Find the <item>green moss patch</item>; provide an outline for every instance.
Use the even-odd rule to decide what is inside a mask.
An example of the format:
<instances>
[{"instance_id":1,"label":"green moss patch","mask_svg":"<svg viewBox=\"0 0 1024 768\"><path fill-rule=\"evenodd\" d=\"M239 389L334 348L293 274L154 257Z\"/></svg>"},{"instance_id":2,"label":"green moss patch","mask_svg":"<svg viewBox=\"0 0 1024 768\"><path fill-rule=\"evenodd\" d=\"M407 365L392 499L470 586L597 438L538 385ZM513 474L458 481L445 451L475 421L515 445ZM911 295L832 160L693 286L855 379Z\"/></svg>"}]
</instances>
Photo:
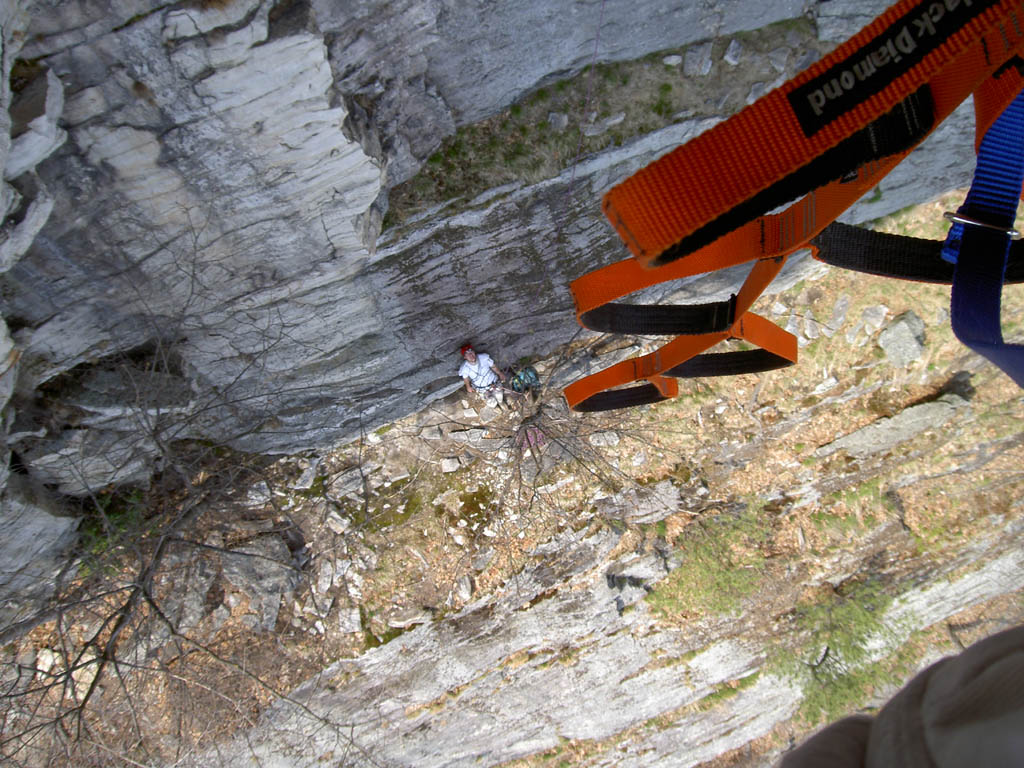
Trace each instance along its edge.
<instances>
[{"instance_id":1,"label":"green moss patch","mask_svg":"<svg viewBox=\"0 0 1024 768\"><path fill-rule=\"evenodd\" d=\"M678 618L689 615L711 613L728 613L735 609L743 599L753 594L759 586L763 572L764 559L758 548L767 538L768 533L754 511L749 508L741 513L723 513L709 520L701 520L688 526L675 541L684 561L645 598L653 611L665 617Z\"/></svg>"}]
</instances>

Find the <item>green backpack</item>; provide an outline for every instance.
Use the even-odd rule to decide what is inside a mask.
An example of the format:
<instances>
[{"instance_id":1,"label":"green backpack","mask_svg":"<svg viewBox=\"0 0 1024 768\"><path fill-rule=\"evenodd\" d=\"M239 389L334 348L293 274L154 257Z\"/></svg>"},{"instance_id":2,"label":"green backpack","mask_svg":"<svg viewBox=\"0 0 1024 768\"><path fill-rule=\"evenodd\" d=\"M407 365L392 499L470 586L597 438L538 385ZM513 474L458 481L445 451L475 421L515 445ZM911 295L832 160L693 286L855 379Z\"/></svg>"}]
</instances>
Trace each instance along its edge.
<instances>
[{"instance_id":1,"label":"green backpack","mask_svg":"<svg viewBox=\"0 0 1024 768\"><path fill-rule=\"evenodd\" d=\"M510 381L512 389L517 392L522 393L529 391L539 386L540 380L537 371L531 366L527 366L517 372L512 376Z\"/></svg>"}]
</instances>

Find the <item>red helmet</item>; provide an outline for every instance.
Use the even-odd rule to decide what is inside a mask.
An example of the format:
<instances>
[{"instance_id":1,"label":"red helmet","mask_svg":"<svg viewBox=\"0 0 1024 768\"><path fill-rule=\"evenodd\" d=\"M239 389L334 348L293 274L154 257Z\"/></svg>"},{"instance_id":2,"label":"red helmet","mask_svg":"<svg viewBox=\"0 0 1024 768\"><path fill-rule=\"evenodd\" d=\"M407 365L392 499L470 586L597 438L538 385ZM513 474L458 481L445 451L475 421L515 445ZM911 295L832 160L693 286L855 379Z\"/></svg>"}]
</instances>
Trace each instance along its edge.
<instances>
[{"instance_id":1,"label":"red helmet","mask_svg":"<svg viewBox=\"0 0 1024 768\"><path fill-rule=\"evenodd\" d=\"M473 351L472 345L468 344L464 344L460 349L460 355L465 358L467 351Z\"/></svg>"}]
</instances>

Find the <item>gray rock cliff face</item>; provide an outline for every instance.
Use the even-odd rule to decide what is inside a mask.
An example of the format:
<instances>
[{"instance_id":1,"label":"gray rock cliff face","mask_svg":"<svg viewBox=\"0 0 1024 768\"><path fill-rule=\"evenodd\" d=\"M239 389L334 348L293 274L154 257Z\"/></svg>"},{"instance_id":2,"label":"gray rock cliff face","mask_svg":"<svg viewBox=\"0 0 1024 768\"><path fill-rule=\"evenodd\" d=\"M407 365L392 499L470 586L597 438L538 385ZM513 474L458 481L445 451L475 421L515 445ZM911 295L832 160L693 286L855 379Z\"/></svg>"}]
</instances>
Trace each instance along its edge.
<instances>
[{"instance_id":1,"label":"gray rock cliff face","mask_svg":"<svg viewBox=\"0 0 1024 768\"><path fill-rule=\"evenodd\" d=\"M55 73L44 68L35 72L29 84L18 94L11 93L11 74L29 25L28 3L6 1L0 4L0 32L3 51L0 66L0 168L4 169L0 190L3 224L0 230L0 272L6 271L22 257L51 212L55 202L46 186L33 172L37 164L54 153L67 137L57 123L63 104L63 93ZM36 610L52 595L54 582L63 568L65 550L74 543L76 522L44 488L24 477L11 477L9 443L16 441L13 409L7 406L15 390L22 352L11 337L6 321L0 318L0 409L5 409L0 424L0 564L0 626L5 634L18 622Z\"/></svg>"},{"instance_id":2,"label":"gray rock cliff face","mask_svg":"<svg viewBox=\"0 0 1024 768\"><path fill-rule=\"evenodd\" d=\"M0 245L0 309L12 329L3 375L12 445L38 480L77 496L112 483L140 483L161 464L157 442L189 437L222 441L246 450L284 453L331 445L414 410L456 387L454 350L468 335L500 351L503 361L548 353L576 333L567 282L625 253L600 213L597 200L616 181L713 124L713 119L687 119L581 162L554 179L493 190L449 213L428 214L419 224L378 237L389 188L415 174L425 159L456 127L494 114L531 89L598 61L624 60L809 14L819 22L819 36L834 41L856 30L866 10L857 4L718 2L479 4L461 1L344 4L321 0L165 3L143 0L120 2L4 2L4 72L21 60L29 74L15 93L3 78L5 237ZM847 218L871 218L966 182L971 167L970 116L962 109ZM680 287L689 296L727 292L742 275L735 271ZM48 407L31 406L44 392Z\"/></svg>"},{"instance_id":3,"label":"gray rock cliff face","mask_svg":"<svg viewBox=\"0 0 1024 768\"><path fill-rule=\"evenodd\" d=\"M794 0L774 4L742 2L707 3L643 2L638 4L573 2L492 4L406 1L401 3L365 2L353 11L340 12L336 2L317 0L312 5L318 28L330 38L331 59L340 92L368 107L363 119L377 135L389 162L389 183L399 183L415 173L422 161L454 127L491 116L539 84L582 68L597 54L600 61L633 60L654 51L744 30L752 30L802 14L806 3Z\"/></svg>"},{"instance_id":4,"label":"gray rock cliff face","mask_svg":"<svg viewBox=\"0 0 1024 768\"><path fill-rule=\"evenodd\" d=\"M492 114L538 83L581 67L597 49L599 59L622 59L799 15L804 5L731 3L710 7L659 2L640 8L610 2L603 10L579 4L477 8L473 3L365 3L354 9L327 2L262 3L250 1L187 6L135 2L108 9L104 4L37 2L24 58L43 62L63 83L68 144L39 169L56 198L56 213L26 259L6 275L3 311L18 324L17 340L25 354L18 387L26 395L74 368L161 346L173 349L179 374L195 391L195 416L185 431L259 450L290 452L355 435L361 423L413 410L447 374L451 343L467 333L508 326L525 312L521 299L504 294L487 302L494 318L466 317L468 309L509 277L491 272L495 250L514 271L536 274L543 290L529 302L542 327L517 330L531 335L530 353L550 348L572 331L564 282L600 262L613 242L595 217L597 192L615 176L579 184L580 202L551 213L550 184L519 196L514 205L482 207L470 226L488 248L473 247L464 265L449 257L453 242L414 236L398 259L373 256L387 186L407 179L454 126ZM583 241L574 233L551 268L551 227L593 230ZM420 330L429 330L430 346L420 344ZM466 222L446 227L462 237ZM656 151L678 140L666 135ZM589 208L585 226L575 220Z\"/></svg>"},{"instance_id":5,"label":"gray rock cliff face","mask_svg":"<svg viewBox=\"0 0 1024 768\"><path fill-rule=\"evenodd\" d=\"M47 598L77 524L41 485L79 498L115 483L143 484L160 463L160 443L198 437L258 452L291 453L334 444L417 409L457 388L455 349L469 335L501 353L502 362L549 353L577 333L567 282L626 254L598 209L608 187L725 116L687 118L581 162L553 178L495 189L381 234L390 189L415 176L430 154L459 127L494 115L530 91L597 61L627 60L690 43L706 44L686 65L702 73L714 39L809 15L823 40L840 41L881 10L885 3L734 0L716 2L555 0L544 3L477 3L470 0L279 0L240 0L170 3L157 0L0 2L3 53L0 204L5 216L0 248L0 405L4 405L0 532L0 625L11 626ZM538 562L497 598L482 599L450 618L414 629L383 648L323 672L349 684L338 697L310 682L294 694L309 709L278 703L248 747L269 765L310 764L337 744L304 741L309 713L359 724L355 739L397 764L494 763L543 751L565 739L600 740L707 697L765 667L741 624L724 626L718 641L657 626L640 598L676 564L614 556L618 533L556 539L536 552ZM660 732L639 731L621 753L608 750L600 765L650 765L688 748L691 765L763 736L793 712L795 692L766 672L727 709L699 710ZM865 221L966 183L973 164L971 112L963 108L844 219ZM852 455L874 456L902 433L948 417L960 404L953 395L836 446ZM1019 584L1023 566L1017 549L959 588L989 599L1000 583ZM726 296L743 275L738 269L674 287L685 300ZM910 595L942 618L967 602L923 591ZM792 75L802 56L789 56L765 82ZM810 260L795 258L780 284L795 284ZM11 449L33 478L8 478ZM263 626L274 626L276 597L260 603ZM29 73L13 93L9 85L16 58ZM665 654L688 669L686 680L657 660ZM536 716L536 701L557 691L546 718ZM356 631L359 615L342 618Z\"/></svg>"},{"instance_id":6,"label":"gray rock cliff face","mask_svg":"<svg viewBox=\"0 0 1024 768\"><path fill-rule=\"evenodd\" d=\"M16 388L24 400L45 388L62 391L86 369L161 354L162 371L193 397L160 427L167 437L203 437L255 451L290 452L332 444L420 407L452 386L455 346L469 334L501 351L504 359L546 353L575 333L566 282L624 253L598 210L598 197L614 183L713 122L686 120L585 161L554 179L483 195L454 214L426 217L419 226L377 239L389 187L409 177L454 127L493 114L536 85L578 69L590 60L625 59L802 15L823 13L832 39L864 11L791 2L601 4L485 5L461 2L364 3L238 1L226 3L35 3L22 57L48 69L46 103L60 109L54 83L63 87L62 148L42 151L38 172L54 211L25 257L3 275L0 308L12 322L21 356ZM964 182L970 170L969 120L960 113L921 152L883 183L881 199L855 209L854 219L870 218ZM129 411L153 412L152 395L121 391ZM97 424L94 410L78 407L90 429L127 433L129 424ZM57 439L52 424L44 438L27 438L21 452L36 456L50 450L32 441ZM156 461L143 440L126 465Z\"/></svg>"},{"instance_id":7,"label":"gray rock cliff face","mask_svg":"<svg viewBox=\"0 0 1024 768\"><path fill-rule=\"evenodd\" d=\"M233 747L194 759L195 766L223 759L226 765L314 766L327 756L363 762L356 755L369 755L389 766L447 766L495 765L545 752L568 742L590 742L594 750L588 764L607 766L697 766L766 735L793 716L804 693L768 663L772 629L755 630L747 614L708 618L680 627L660 625L643 600L648 590L680 564L679 559L612 555L621 535L607 530L589 536L565 533L536 550L536 560L495 597L479 600L448 619L420 626L380 648L330 666L269 709L259 724ZM882 623L893 630L875 639L874 655L880 657L919 628L1014 589L1024 568L1020 551L995 539L979 543L993 557L966 577L943 579L910 590L892 605ZM896 525L878 533L875 548L900 535ZM839 578L840 563L828 563L819 579ZM659 715L684 712L670 727L657 723ZM712 703L729 686L734 693L725 707ZM1007 539L1019 540L1019 524L1003 531ZM651 500L664 517L674 506ZM344 723L343 733L325 724Z\"/></svg>"}]
</instances>

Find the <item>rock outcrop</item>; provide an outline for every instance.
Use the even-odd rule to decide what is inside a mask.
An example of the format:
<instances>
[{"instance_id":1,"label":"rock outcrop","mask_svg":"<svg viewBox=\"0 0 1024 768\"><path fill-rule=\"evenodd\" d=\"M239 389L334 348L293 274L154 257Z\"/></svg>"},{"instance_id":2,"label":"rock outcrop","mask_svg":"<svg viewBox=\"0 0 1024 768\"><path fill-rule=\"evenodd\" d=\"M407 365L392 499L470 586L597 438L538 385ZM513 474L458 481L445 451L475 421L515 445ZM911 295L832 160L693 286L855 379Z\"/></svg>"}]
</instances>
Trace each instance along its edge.
<instances>
[{"instance_id":1,"label":"rock outcrop","mask_svg":"<svg viewBox=\"0 0 1024 768\"><path fill-rule=\"evenodd\" d=\"M61 573L71 574L64 553L74 542L78 520L72 517L42 489L34 486L27 478L16 475L9 478L3 497L0 515L0 556L4 559L0 571L0 624L5 636L19 622L37 613L53 593L56 582Z\"/></svg>"},{"instance_id":2,"label":"rock outcrop","mask_svg":"<svg viewBox=\"0 0 1024 768\"><path fill-rule=\"evenodd\" d=\"M25 254L54 207L54 199L34 171L36 165L54 153L67 137L57 123L64 103L60 80L45 66L25 67L27 71L11 74L29 26L28 3L11 0L0 4L0 28L2 52L0 71L0 168L4 168L0 186L0 273L6 272ZM0 425L0 563L0 622L5 634L44 605L53 592L55 580L65 566L64 553L74 543L77 521L40 485L23 477L10 477L11 454L9 443L17 439L14 412L7 406L15 390L23 350L12 340L6 320L0 317ZM22 81L23 88L16 94L11 93L12 78Z\"/></svg>"},{"instance_id":3,"label":"rock outcrop","mask_svg":"<svg viewBox=\"0 0 1024 768\"><path fill-rule=\"evenodd\" d=\"M475 602L450 618L415 628L384 646L327 668L272 708L236 749L220 749L215 757L230 765L318 765L323 759L368 754L390 765L427 766L494 765L547 752L567 743L588 744L590 764L605 766L697 766L765 736L794 715L803 693L768 660L772 629L755 630L749 612L728 617L712 617L677 628L658 622L642 598L682 561L612 554L623 534L608 530L590 535L564 534L534 552L534 564L508 583L500 596ZM986 562L964 577L937 580L906 592L878 622L886 630L871 639L873 659L899 648L911 634L957 612L1012 591L1024 573L1024 556L1001 539L1019 541L1021 526L1014 522L998 535L980 542L973 556ZM873 546L882 551L901 535L897 524L875 534ZM842 580L842 559L825 565L817 578ZM661 516L673 513L678 505L661 503ZM196 766L216 758L198 756ZM670 713L671 724L657 721Z\"/></svg>"},{"instance_id":4,"label":"rock outcrop","mask_svg":"<svg viewBox=\"0 0 1024 768\"><path fill-rule=\"evenodd\" d=\"M494 114L532 88L577 70L594 56L603 61L631 58L811 13L828 15L832 35L846 18L829 4L730 2L707 6L664 2L599 9L573 2L515 7L420 2L363 4L356 10L326 2L237 2L176 6L141 1L116 5L38 2L23 56L60 77L65 100L62 123L70 139L38 167L56 210L26 257L4 276L1 309L14 322L22 359L18 390L28 399L41 387L63 391L70 373L158 354L168 360L161 370L193 393L191 409L174 422L174 435L206 437L255 451L288 452L332 444L424 405L452 384L452 349L471 333L513 357L546 353L575 332L566 281L622 253L595 201L617 179L712 123L689 119L586 161L557 178L483 196L454 214L440 213L377 241L389 187L408 178L454 127ZM858 209L854 218L872 217L966 180L971 162L966 118L957 116L928 149L884 183L881 198ZM802 57L782 56L775 62L794 67ZM56 90L47 74L47 100ZM771 69L770 83L787 74Z\"/></svg>"},{"instance_id":5,"label":"rock outcrop","mask_svg":"<svg viewBox=\"0 0 1024 768\"><path fill-rule=\"evenodd\" d=\"M80 497L117 483L141 485L162 466L164 446L184 437L210 440L250 451L290 453L331 445L423 407L456 387L453 351L469 334L500 350L505 360L548 353L576 333L566 284L579 274L620 257L622 248L599 213L597 200L610 185L725 115L689 117L580 162L554 178L496 189L379 235L390 189L409 178L455 128L495 114L530 91L578 71L589 62L625 60L695 44L666 63L699 74L745 66L742 46L729 44L723 63L712 61L710 40L809 15L818 21L821 39L839 40L884 4L727 1L710 5L679 2L500 4L420 2L341 4L320 0L243 0L173 4L150 0L113 3L40 0L3 3L3 62L0 201L6 218L0 244L0 308L12 331L0 335L5 423L21 469L61 493ZM851 221L872 218L965 182L971 166L970 116L961 110L850 215ZM751 98L811 59L784 51L757 64L766 69ZM678 286L683 298L726 293L741 276L736 271ZM589 125L606 131L621 120L618 114ZM800 258L779 285L800 279Z\"/></svg>"}]
</instances>

